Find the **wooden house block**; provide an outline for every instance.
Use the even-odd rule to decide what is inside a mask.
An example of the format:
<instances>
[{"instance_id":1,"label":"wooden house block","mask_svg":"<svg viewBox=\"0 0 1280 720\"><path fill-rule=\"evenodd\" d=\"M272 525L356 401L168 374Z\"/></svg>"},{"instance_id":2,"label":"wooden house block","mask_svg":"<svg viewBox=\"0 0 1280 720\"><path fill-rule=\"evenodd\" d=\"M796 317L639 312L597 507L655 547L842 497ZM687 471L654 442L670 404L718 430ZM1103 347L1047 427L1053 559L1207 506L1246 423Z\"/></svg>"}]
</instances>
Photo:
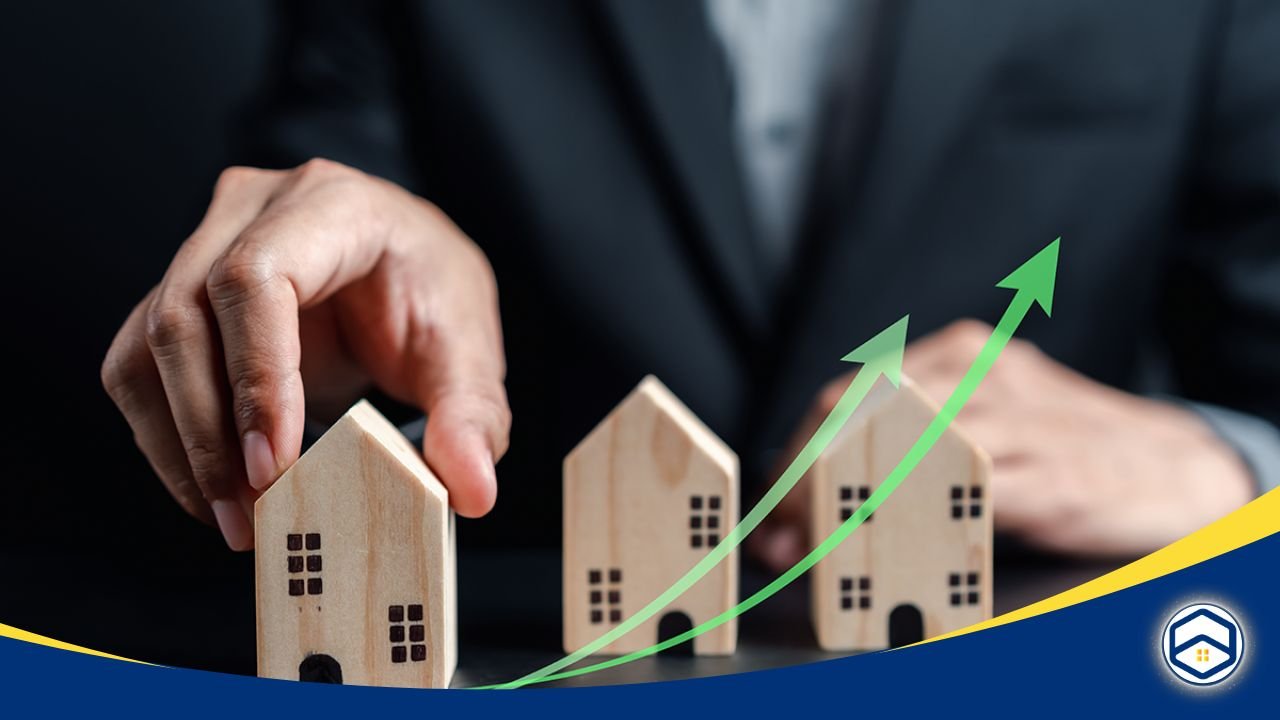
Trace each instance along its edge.
<instances>
[{"instance_id":1,"label":"wooden house block","mask_svg":"<svg viewBox=\"0 0 1280 720\"><path fill-rule=\"evenodd\" d=\"M354 406L257 500L255 516L258 674L262 677L364 685L447 688L456 665L455 525L446 490L424 463L418 450L367 402Z\"/></svg>"},{"instance_id":2,"label":"wooden house block","mask_svg":"<svg viewBox=\"0 0 1280 720\"><path fill-rule=\"evenodd\" d=\"M989 481L991 464L988 456L953 424L914 470L872 516L811 571L812 618L819 644L826 650L870 650L909 644L992 617L992 526ZM834 532L892 471L937 413L939 407L905 376L899 389L882 378L811 470L811 528L815 545Z\"/></svg>"},{"instance_id":3,"label":"wooden house block","mask_svg":"<svg viewBox=\"0 0 1280 720\"><path fill-rule=\"evenodd\" d=\"M738 457L685 407L663 384L648 376L565 458L563 471L564 497L563 576L563 643L569 653L600 637L665 591L725 536L738 519ZM710 619L736 605L738 576L736 550L666 609L602 650L603 654L621 654L645 648ZM692 640L692 651L699 655L731 654L736 646L736 619Z\"/></svg>"}]
</instances>

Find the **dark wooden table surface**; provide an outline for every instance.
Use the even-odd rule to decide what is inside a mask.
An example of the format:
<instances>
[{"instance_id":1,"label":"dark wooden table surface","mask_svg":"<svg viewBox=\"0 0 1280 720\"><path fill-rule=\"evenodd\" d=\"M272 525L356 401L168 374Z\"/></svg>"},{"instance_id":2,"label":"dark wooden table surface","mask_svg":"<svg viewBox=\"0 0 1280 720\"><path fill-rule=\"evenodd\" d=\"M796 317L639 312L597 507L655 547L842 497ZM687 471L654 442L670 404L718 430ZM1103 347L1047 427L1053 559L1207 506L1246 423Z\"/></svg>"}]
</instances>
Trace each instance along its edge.
<instances>
[{"instance_id":1,"label":"dark wooden table surface","mask_svg":"<svg viewBox=\"0 0 1280 720\"><path fill-rule=\"evenodd\" d=\"M559 615L559 556L532 553L514 558L509 555L471 558L460 578L468 609L463 622L459 669L453 686L466 687L509 681L560 658ZM818 648L808 618L808 578L802 578L739 618L739 645L733 656L697 658L679 655L653 656L603 671L551 683L543 686L581 686L670 680L765 669L840 657L847 653L826 653ZM994 578L996 613L1013 610L1075 586L1114 569L1119 563L1075 563L1042 557L1024 556L998 561ZM773 579L757 568L744 563L742 598ZM508 604L523 596L530 598L523 611L515 611ZM554 586L549 594L541 586L549 581Z\"/></svg>"},{"instance_id":2,"label":"dark wooden table surface","mask_svg":"<svg viewBox=\"0 0 1280 720\"><path fill-rule=\"evenodd\" d=\"M93 548L13 552L0 548L0 622L113 653L161 664L246 674L255 673L252 568L252 556L218 552L209 560L189 562L181 548L158 546L154 552L133 554ZM560 658L560 557L554 550L464 552L459 559L460 660L454 688L509 681ZM705 676L785 666L838 657L817 649L808 617L808 581L804 577L740 618L738 651L733 656L714 658L661 656L549 685L588 685L643 682ZM1024 555L997 558L995 578L996 613L1022 607L1103 574L1119 564L1073 563L1058 559ZM742 566L743 597L770 581L772 577L745 561Z\"/></svg>"}]
</instances>

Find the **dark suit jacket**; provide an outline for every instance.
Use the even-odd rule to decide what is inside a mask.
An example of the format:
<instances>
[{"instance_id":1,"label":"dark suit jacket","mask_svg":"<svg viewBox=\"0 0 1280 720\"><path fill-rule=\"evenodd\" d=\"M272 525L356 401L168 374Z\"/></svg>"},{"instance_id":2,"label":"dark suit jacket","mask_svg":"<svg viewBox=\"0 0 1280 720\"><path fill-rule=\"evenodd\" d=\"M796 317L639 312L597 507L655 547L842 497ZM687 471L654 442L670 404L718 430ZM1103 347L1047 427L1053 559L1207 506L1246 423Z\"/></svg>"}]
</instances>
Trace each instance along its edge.
<instances>
[{"instance_id":1,"label":"dark suit jacket","mask_svg":"<svg viewBox=\"0 0 1280 720\"><path fill-rule=\"evenodd\" d=\"M1100 381L1140 392L1165 391L1280 420L1280 6L1273 2L937 1L885 2L838 60L847 90L828 112L827 143L795 268L778 292L768 291L729 131L733 89L699 1L413 1L390 3L301 2L283 8L277 70L250 133L260 162L284 166L323 155L399 182L438 204L489 254L500 280L515 425L495 522L485 532L516 532L518 515L556 538L560 458L647 372L658 375L743 457L746 481L755 480L822 384L845 370L841 355L908 311L913 338L963 316L995 321L1011 296L993 284L1056 236L1063 236L1054 317L1031 317L1020 332L1054 357Z\"/></svg>"}]
</instances>

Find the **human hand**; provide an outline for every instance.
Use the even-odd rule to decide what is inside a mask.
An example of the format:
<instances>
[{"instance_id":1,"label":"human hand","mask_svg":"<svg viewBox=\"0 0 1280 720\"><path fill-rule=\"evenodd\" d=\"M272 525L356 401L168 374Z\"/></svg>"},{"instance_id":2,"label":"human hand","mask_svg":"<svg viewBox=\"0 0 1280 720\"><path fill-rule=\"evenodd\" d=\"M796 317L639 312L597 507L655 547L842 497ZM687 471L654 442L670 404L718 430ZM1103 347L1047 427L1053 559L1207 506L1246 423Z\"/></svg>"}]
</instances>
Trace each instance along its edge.
<instances>
[{"instance_id":1,"label":"human hand","mask_svg":"<svg viewBox=\"0 0 1280 720\"><path fill-rule=\"evenodd\" d=\"M504 386L505 367L495 281L485 255L438 208L390 183L330 161L314 160L287 172L234 167L223 172L204 220L180 248L160 283L136 306L113 341L102 367L103 385L130 424L137 444L176 501L193 516L217 523L230 547L239 551L252 547L253 502L299 455L306 414L332 419L374 385L398 400L419 406L430 415L423 450L461 515L486 514L496 500L495 464L507 448L510 417Z\"/></svg>"},{"instance_id":2,"label":"human hand","mask_svg":"<svg viewBox=\"0 0 1280 720\"><path fill-rule=\"evenodd\" d=\"M1013 339L955 421L993 457L992 495L994 527L1040 549L1066 554L1096 556L1134 556L1150 552L1192 532L1252 499L1254 483L1242 461L1195 413L1177 405L1132 395L1091 380L1051 359L1028 341ZM904 373L940 404L950 395L989 336L992 328L976 321L961 321L909 345L904 356ZM808 552L807 499L803 482L785 500L753 538L752 549L770 567L784 570ZM830 410L850 382L852 373L831 383L822 391L785 456L789 461Z\"/></svg>"}]
</instances>

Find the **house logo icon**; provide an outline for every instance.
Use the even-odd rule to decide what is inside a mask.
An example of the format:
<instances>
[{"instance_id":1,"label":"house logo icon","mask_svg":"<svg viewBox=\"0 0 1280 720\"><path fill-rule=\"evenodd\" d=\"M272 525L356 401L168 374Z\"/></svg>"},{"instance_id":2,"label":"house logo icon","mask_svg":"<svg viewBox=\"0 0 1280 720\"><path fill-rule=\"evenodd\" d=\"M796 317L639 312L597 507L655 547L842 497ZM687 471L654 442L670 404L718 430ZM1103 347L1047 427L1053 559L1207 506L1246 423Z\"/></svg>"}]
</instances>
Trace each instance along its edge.
<instances>
[{"instance_id":1,"label":"house logo icon","mask_svg":"<svg viewBox=\"0 0 1280 720\"><path fill-rule=\"evenodd\" d=\"M1215 604L1201 603L1184 607L1170 618L1163 631L1161 640L1162 654L1171 672L1185 683L1202 686L1212 685L1222 682L1238 668L1244 657L1245 640L1241 625L1229 610Z\"/></svg>"}]
</instances>

